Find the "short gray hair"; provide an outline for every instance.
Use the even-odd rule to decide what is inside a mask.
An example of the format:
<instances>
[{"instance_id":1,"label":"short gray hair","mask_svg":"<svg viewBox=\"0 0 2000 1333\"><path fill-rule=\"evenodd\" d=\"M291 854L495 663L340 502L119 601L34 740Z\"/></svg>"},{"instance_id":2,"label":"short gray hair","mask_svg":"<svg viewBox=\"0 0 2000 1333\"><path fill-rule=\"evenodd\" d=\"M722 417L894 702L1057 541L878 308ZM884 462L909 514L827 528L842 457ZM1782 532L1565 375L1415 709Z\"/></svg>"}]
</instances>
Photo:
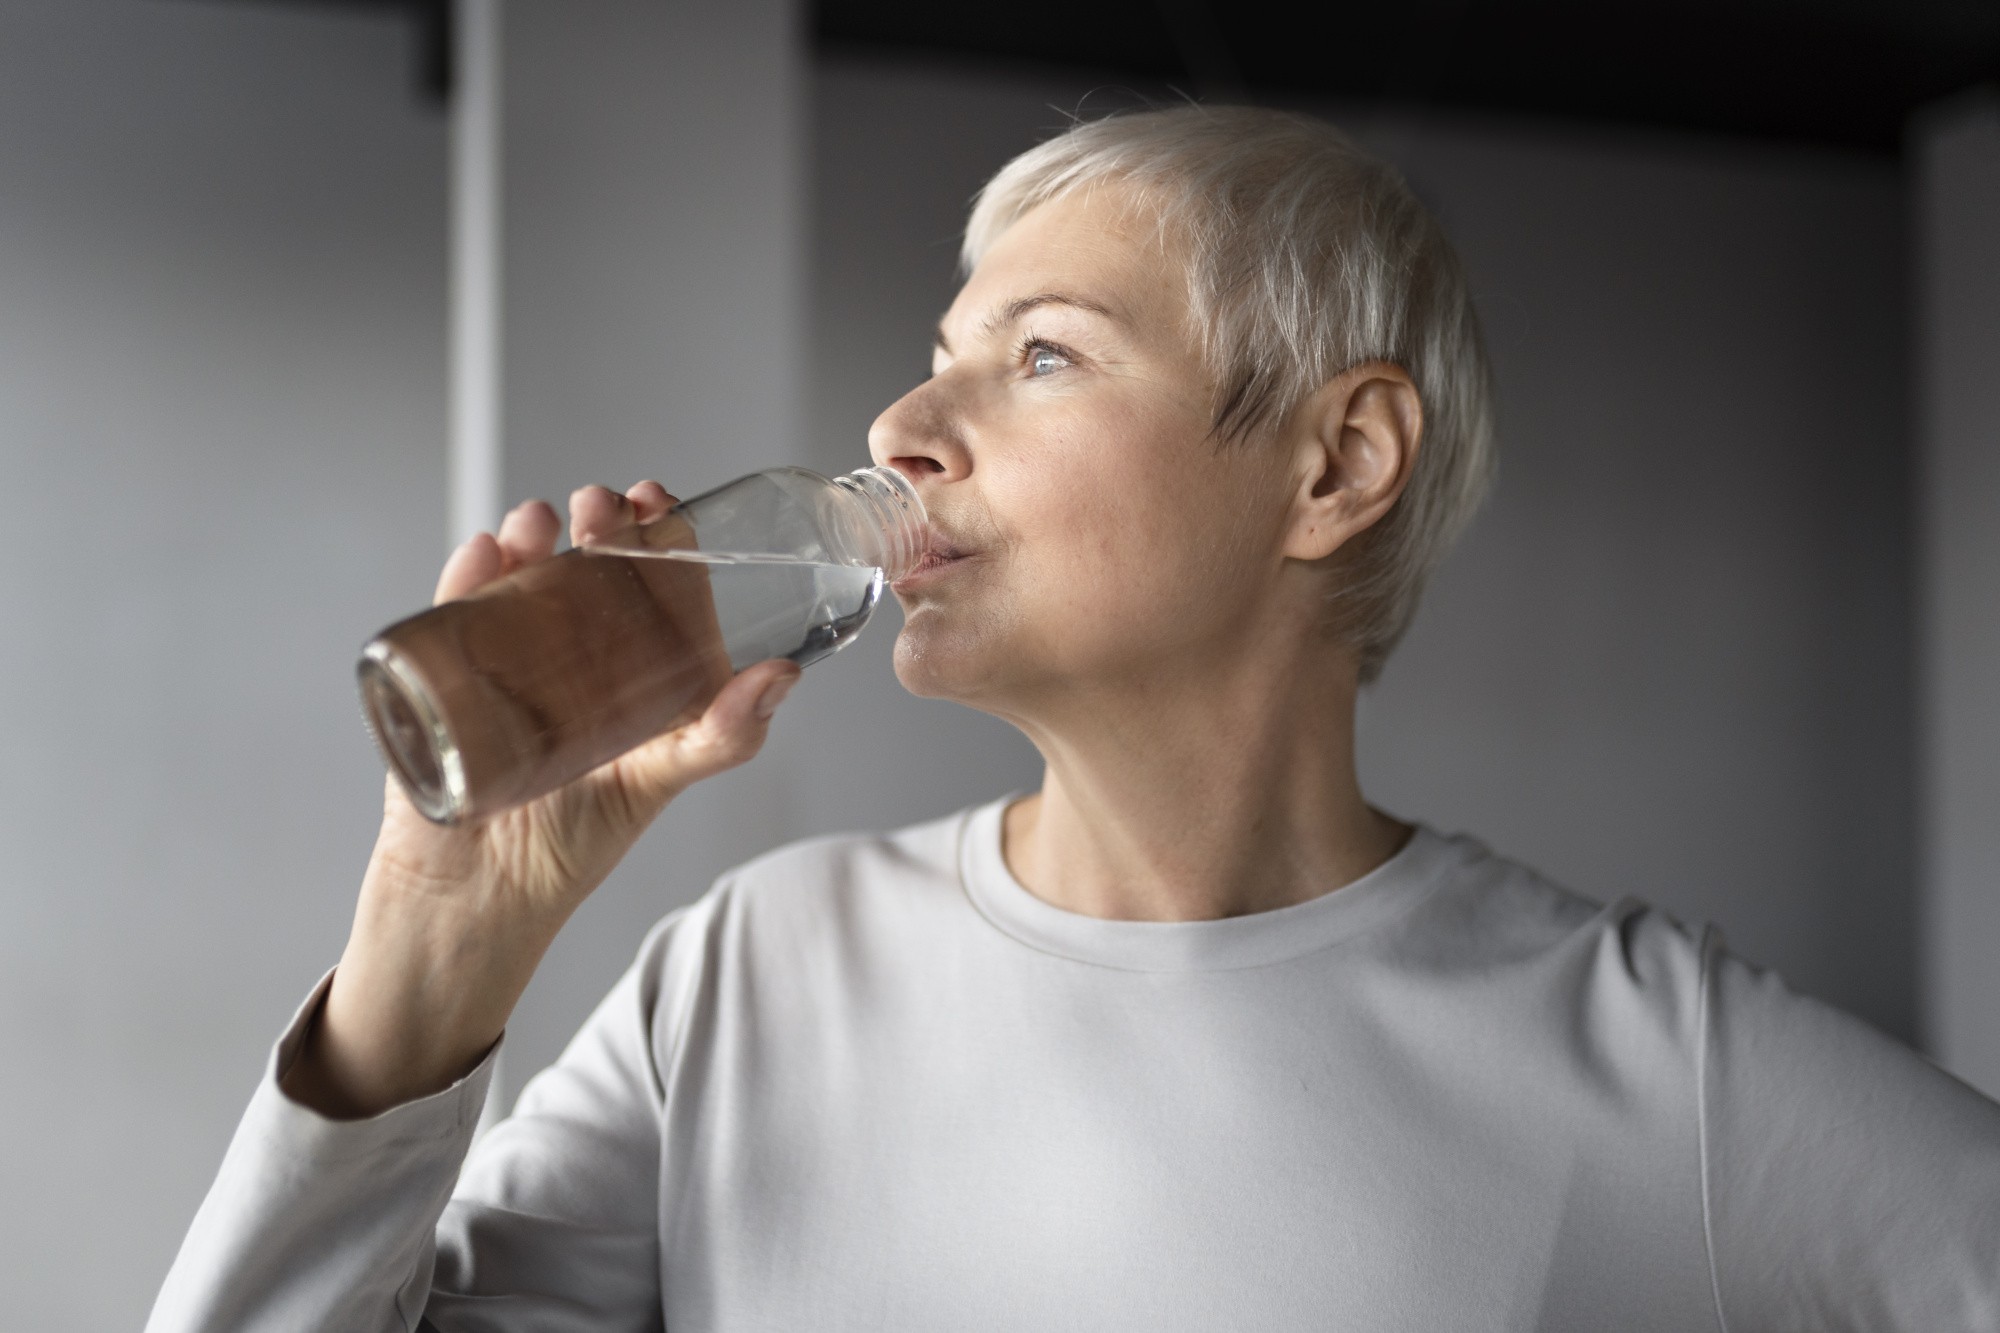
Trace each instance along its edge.
<instances>
[{"instance_id":1,"label":"short gray hair","mask_svg":"<svg viewBox=\"0 0 2000 1333\"><path fill-rule=\"evenodd\" d=\"M1492 380L1463 268L1440 226L1392 167L1362 151L1340 131L1314 118L1259 108L1187 106L1086 120L1010 161L981 189L968 220L961 256L968 273L1005 229L1033 207L1078 189L1113 183L1158 218L1162 240L1183 257L1195 331L1217 384L1214 433L1223 443L1249 438L1277 425L1318 388L1352 366L1379 359L1410 374L1425 411L1424 437L1405 492L1384 519L1354 544L1346 581L1337 594L1341 632L1358 650L1361 681L1373 681L1414 615L1424 584L1471 518L1490 486L1495 464Z\"/></svg>"}]
</instances>

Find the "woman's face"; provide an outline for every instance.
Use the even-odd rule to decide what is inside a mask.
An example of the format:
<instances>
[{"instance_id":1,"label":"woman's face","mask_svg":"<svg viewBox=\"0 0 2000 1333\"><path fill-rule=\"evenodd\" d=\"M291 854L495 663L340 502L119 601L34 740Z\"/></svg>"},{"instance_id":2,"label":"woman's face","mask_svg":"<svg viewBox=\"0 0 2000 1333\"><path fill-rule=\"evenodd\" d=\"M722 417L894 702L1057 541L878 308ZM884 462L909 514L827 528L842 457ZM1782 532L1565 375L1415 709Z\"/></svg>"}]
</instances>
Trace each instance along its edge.
<instances>
[{"instance_id":1,"label":"woman's face","mask_svg":"<svg viewBox=\"0 0 2000 1333\"><path fill-rule=\"evenodd\" d=\"M916 694L951 698L1018 718L1051 694L1095 687L1144 688L1227 655L1270 600L1291 491L1281 451L1253 444L1218 445L1210 436L1214 388L1193 341L1179 264L1161 251L1154 226L1113 189L1078 192L1032 210L1007 230L980 263L941 322L931 377L881 414L870 433L872 455L911 474L925 500L936 536L932 561L893 586L907 617L895 653L899 679Z\"/></svg>"}]
</instances>

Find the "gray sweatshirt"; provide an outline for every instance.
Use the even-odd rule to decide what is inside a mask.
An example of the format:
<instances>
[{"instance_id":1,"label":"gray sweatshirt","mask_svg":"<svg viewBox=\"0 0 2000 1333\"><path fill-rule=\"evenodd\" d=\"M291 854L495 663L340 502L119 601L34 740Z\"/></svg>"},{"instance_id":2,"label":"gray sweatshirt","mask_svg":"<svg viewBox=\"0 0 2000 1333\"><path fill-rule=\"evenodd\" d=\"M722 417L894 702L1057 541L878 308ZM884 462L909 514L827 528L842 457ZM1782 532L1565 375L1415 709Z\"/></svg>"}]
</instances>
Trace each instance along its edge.
<instances>
[{"instance_id":1,"label":"gray sweatshirt","mask_svg":"<svg viewBox=\"0 0 2000 1333\"><path fill-rule=\"evenodd\" d=\"M288 1100L276 1086L325 982L282 1038L153 1311L154 1330L687 1330L922 1329L1787 1330L2000 1330L2000 1108L1862 1024L1804 997L1639 903L1600 907L1462 839L1423 830L1365 879L1294 907L1215 922L1161 923L1088 919L1034 898L1005 868L997 803L896 834L809 841L749 863L650 932L634 964L555 1065L527 1085L512 1116L471 1146L491 1061L448 1090L359 1122L332 1122Z\"/></svg>"}]
</instances>

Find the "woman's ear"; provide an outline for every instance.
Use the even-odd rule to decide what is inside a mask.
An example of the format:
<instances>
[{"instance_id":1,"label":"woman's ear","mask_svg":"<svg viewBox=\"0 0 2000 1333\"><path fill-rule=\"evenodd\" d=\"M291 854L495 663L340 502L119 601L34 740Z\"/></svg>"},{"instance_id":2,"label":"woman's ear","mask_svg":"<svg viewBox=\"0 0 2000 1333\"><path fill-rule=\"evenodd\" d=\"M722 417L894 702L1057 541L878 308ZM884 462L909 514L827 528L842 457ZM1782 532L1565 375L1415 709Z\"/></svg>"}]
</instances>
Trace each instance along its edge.
<instances>
[{"instance_id":1,"label":"woman's ear","mask_svg":"<svg viewBox=\"0 0 2000 1333\"><path fill-rule=\"evenodd\" d=\"M1284 548L1285 556L1308 561L1322 559L1383 518L1406 486L1420 446L1423 422L1421 401L1413 381L1403 369L1385 362L1367 362L1345 371L1312 394L1295 418L1291 441L1297 464L1294 509Z\"/></svg>"}]
</instances>

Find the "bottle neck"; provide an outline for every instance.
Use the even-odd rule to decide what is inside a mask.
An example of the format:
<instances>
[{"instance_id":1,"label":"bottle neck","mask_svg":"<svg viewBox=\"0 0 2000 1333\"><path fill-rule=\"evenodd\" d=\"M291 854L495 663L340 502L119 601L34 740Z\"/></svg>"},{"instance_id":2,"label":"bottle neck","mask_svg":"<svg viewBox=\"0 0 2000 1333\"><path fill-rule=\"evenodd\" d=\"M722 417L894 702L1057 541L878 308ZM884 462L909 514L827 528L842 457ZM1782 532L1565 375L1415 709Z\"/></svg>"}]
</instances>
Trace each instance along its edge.
<instances>
[{"instance_id":1,"label":"bottle neck","mask_svg":"<svg viewBox=\"0 0 2000 1333\"><path fill-rule=\"evenodd\" d=\"M885 579L892 582L913 570L925 557L930 542L923 502L911 482L897 469L876 465L835 478L833 484L849 495L857 511L865 549L862 559L883 569Z\"/></svg>"}]
</instances>

